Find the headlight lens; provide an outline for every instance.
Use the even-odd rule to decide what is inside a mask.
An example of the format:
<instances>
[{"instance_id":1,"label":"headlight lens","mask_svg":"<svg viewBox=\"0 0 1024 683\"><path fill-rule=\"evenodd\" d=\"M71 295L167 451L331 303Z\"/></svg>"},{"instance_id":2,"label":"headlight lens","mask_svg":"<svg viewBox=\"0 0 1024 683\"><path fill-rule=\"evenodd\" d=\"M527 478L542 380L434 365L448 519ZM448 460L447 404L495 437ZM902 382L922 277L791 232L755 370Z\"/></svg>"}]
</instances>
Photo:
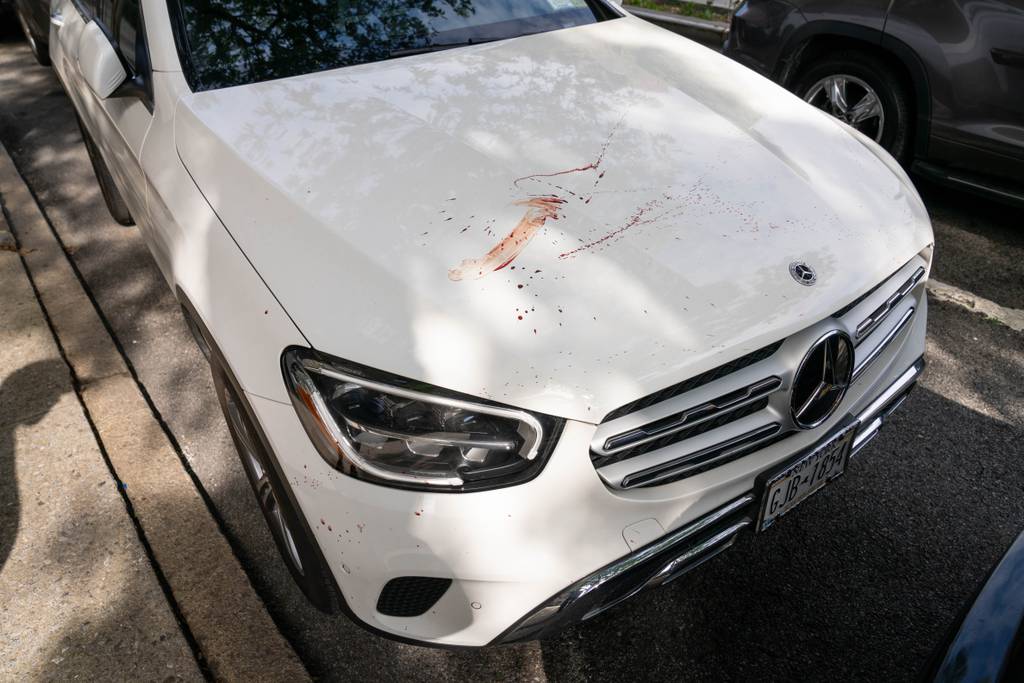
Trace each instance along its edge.
<instances>
[{"instance_id":1,"label":"headlight lens","mask_svg":"<svg viewBox=\"0 0 1024 683\"><path fill-rule=\"evenodd\" d=\"M459 492L506 486L526 481L539 473L560 431L562 420L468 397L422 383L382 374L361 366L326 357L310 349L289 348L282 357L284 375L292 402L302 423L321 456L336 469L351 476L401 488L423 489Z\"/></svg>"}]
</instances>

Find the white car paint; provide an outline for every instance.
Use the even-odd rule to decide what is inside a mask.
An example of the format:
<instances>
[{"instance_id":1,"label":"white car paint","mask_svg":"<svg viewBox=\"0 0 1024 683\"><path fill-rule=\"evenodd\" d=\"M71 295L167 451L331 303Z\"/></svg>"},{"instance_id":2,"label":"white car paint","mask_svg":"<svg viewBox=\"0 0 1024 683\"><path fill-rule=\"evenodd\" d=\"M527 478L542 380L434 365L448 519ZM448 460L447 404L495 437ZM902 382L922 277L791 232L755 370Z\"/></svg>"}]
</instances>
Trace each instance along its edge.
<instances>
[{"instance_id":1,"label":"white car paint","mask_svg":"<svg viewBox=\"0 0 1024 683\"><path fill-rule=\"evenodd\" d=\"M785 338L792 353L800 353L823 330L837 324L828 317L902 268L928 267L933 237L925 209L908 179L882 151L780 88L707 49L629 17L557 32L245 86L192 93L181 72L164 1L142 0L152 67L152 110L135 98L98 98L85 83L74 47L85 26L70 0L56 0L65 22L50 41L55 68L102 154L169 284L192 303L248 397L350 609L358 619L390 634L441 644L484 646L561 588L750 490L756 476L816 442L839 418L715 469L663 486L622 492L605 485L589 458L595 426L612 409ZM368 484L333 471L313 448L290 403L280 370L281 351L291 345L306 346L395 374L570 420L540 476L520 486L470 494L412 492ZM860 411L923 353L926 305L921 284L914 323L848 392L841 413ZM453 577L456 583L427 616L412 618L385 617L374 606L384 582L406 575ZM482 268L478 262L515 229L530 239ZM797 285L787 270L793 261L807 261L819 271L816 287ZM844 328L876 307L879 292L842 319Z\"/></svg>"},{"instance_id":2,"label":"white car paint","mask_svg":"<svg viewBox=\"0 0 1024 683\"><path fill-rule=\"evenodd\" d=\"M595 421L623 403L754 350L833 312L838 302L869 289L932 241L926 213L915 193L843 127L763 78L712 51L631 18L509 41L183 97L174 120L180 155L212 206L314 346L340 357L478 396L573 419ZM525 199L547 194L567 200L507 269L456 282L448 276L462 261L484 255L523 218ZM790 279L787 265L805 259L820 271L819 285L808 291ZM602 159L599 167L552 178L515 179L583 167ZM358 296L311 296L311 292L359 292Z\"/></svg>"},{"instance_id":3,"label":"white car paint","mask_svg":"<svg viewBox=\"0 0 1024 683\"><path fill-rule=\"evenodd\" d=\"M82 78L100 99L107 99L124 82L128 75L115 50L97 23L91 22L84 27L78 41L77 51L83 58L82 62L89 64L90 68L82 68Z\"/></svg>"}]
</instances>

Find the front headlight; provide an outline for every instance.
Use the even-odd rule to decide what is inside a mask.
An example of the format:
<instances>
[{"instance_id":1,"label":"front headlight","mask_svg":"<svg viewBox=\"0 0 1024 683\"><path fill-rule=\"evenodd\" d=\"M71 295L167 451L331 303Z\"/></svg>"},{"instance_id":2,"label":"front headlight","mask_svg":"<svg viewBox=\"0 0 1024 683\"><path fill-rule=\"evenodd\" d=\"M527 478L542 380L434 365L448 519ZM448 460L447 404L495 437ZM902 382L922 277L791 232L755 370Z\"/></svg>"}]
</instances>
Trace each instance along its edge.
<instances>
[{"instance_id":1,"label":"front headlight","mask_svg":"<svg viewBox=\"0 0 1024 683\"><path fill-rule=\"evenodd\" d=\"M561 419L506 407L323 356L313 350L294 347L285 351L281 360L290 397L302 423L321 456L335 469L354 477L396 487L456 492L508 486L526 481L540 472L563 424Z\"/></svg>"}]
</instances>

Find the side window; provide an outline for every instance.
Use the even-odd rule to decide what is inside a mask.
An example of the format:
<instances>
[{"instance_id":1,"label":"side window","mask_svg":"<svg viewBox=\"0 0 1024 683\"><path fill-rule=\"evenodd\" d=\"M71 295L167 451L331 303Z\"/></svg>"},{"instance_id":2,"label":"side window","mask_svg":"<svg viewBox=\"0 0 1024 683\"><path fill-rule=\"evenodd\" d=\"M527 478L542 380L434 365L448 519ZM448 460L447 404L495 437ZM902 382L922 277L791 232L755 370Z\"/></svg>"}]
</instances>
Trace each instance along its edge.
<instances>
[{"instance_id":1,"label":"side window","mask_svg":"<svg viewBox=\"0 0 1024 683\"><path fill-rule=\"evenodd\" d=\"M137 53L138 40L141 36L142 29L140 19L139 0L118 0L115 10L115 15L110 25L115 34L117 43L124 58L133 69L138 72Z\"/></svg>"},{"instance_id":2,"label":"side window","mask_svg":"<svg viewBox=\"0 0 1024 683\"><path fill-rule=\"evenodd\" d=\"M85 21L91 20L97 16L99 0L74 0L74 3Z\"/></svg>"},{"instance_id":3,"label":"side window","mask_svg":"<svg viewBox=\"0 0 1024 683\"><path fill-rule=\"evenodd\" d=\"M106 27L112 27L113 9L113 4L114 0L94 0L88 4L95 5L95 19Z\"/></svg>"}]
</instances>

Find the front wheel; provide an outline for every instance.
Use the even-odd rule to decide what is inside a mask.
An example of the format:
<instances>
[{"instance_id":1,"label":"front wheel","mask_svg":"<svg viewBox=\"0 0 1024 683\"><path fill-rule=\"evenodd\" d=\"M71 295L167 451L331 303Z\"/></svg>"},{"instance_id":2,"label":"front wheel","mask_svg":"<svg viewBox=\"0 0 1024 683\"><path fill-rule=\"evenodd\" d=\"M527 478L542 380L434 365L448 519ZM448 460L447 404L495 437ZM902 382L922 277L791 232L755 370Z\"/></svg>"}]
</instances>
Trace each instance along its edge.
<instances>
[{"instance_id":1,"label":"front wheel","mask_svg":"<svg viewBox=\"0 0 1024 683\"><path fill-rule=\"evenodd\" d=\"M214 359L211 365L219 401L244 470L280 554L295 581L307 598L319 609L328 613L336 612L338 603L333 580L314 539L302 520L300 512L293 503L279 472L262 442L242 400L225 372Z\"/></svg>"},{"instance_id":2,"label":"front wheel","mask_svg":"<svg viewBox=\"0 0 1024 683\"><path fill-rule=\"evenodd\" d=\"M911 107L906 87L892 68L882 60L868 53L851 50L828 55L801 72L797 79L794 91L804 100L850 125L882 146L900 162L908 161L910 147Z\"/></svg>"}]
</instances>

